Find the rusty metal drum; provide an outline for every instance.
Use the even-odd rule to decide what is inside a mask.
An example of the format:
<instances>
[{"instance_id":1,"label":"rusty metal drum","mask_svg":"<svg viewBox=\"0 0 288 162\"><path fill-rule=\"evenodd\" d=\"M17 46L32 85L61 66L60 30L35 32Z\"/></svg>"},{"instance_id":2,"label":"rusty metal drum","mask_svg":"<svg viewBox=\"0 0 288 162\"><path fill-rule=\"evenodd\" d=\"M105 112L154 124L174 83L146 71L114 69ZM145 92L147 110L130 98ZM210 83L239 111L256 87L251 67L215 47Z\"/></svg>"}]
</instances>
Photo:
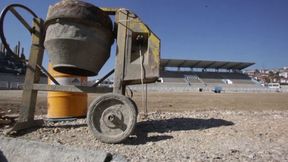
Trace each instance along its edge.
<instances>
[{"instance_id":1,"label":"rusty metal drum","mask_svg":"<svg viewBox=\"0 0 288 162\"><path fill-rule=\"evenodd\" d=\"M44 45L48 52L49 59L53 65L53 70L63 73L84 76L96 76L100 70L110 56L111 47L114 39L113 37L112 22L108 15L101 9L91 4L77 0L64 0L49 7L47 18L45 23L46 27L46 35Z\"/></svg>"}]
</instances>

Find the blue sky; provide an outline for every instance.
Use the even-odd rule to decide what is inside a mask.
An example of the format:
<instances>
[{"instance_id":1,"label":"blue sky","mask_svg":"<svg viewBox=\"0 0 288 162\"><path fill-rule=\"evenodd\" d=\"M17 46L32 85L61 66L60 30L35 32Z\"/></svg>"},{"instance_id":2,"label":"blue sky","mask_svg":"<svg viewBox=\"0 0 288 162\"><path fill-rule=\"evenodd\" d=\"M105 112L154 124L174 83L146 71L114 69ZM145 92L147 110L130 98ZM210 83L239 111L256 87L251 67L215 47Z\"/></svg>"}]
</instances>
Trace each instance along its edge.
<instances>
[{"instance_id":1,"label":"blue sky","mask_svg":"<svg viewBox=\"0 0 288 162\"><path fill-rule=\"evenodd\" d=\"M257 64L250 68L274 68L288 66L288 0L153 0L155 1L147 0L89 0L87 1L101 7L118 7L127 8L135 12L145 23L149 25L154 32L161 38L161 57L164 58L208 60L241 61L255 62ZM11 45L16 44L18 40L22 42L26 55L29 51L30 45L30 36L20 24L12 16L8 16L5 22L5 32ZM45 18L46 16L48 5L54 4L57 0L14 0L0 0L0 9L10 3L21 3L26 5L36 12L40 17ZM110 59L100 73L100 75L114 67L115 46L112 51ZM46 57L45 64L48 61Z\"/></svg>"}]
</instances>

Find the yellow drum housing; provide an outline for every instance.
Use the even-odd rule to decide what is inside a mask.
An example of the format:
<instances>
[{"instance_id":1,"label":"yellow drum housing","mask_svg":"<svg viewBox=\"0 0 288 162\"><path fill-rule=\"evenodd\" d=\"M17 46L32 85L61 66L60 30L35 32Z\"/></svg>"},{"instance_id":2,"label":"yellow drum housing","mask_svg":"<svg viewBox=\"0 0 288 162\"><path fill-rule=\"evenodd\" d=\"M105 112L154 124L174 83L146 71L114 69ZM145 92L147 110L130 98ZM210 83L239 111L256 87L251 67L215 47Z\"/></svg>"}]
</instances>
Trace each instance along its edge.
<instances>
[{"instance_id":1,"label":"yellow drum housing","mask_svg":"<svg viewBox=\"0 0 288 162\"><path fill-rule=\"evenodd\" d=\"M85 117L87 112L87 95L86 93L82 93L60 92L48 92L47 103L48 101L48 110L47 117L50 118L64 118L81 117ZM48 69L49 73L62 85L85 85L87 82L87 77L78 76L61 73L54 70L53 69L51 64L49 64ZM52 85L54 84L49 78L48 83L48 84Z\"/></svg>"}]
</instances>

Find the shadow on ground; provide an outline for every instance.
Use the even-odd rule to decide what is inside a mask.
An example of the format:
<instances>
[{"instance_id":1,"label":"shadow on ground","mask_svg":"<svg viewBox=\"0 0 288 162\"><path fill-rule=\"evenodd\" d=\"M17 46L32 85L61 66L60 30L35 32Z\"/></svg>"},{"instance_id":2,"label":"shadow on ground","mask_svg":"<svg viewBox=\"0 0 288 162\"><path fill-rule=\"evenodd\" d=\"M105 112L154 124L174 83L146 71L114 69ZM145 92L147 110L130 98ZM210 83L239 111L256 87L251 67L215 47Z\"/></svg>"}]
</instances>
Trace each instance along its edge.
<instances>
[{"instance_id":1,"label":"shadow on ground","mask_svg":"<svg viewBox=\"0 0 288 162\"><path fill-rule=\"evenodd\" d=\"M153 132L162 133L174 131L193 130L199 130L213 128L213 127L228 126L234 125L234 123L233 122L221 119L216 119L212 118L208 119L204 119L184 118L171 118L173 119L154 120L139 122L137 125L137 129L142 132Z\"/></svg>"},{"instance_id":2,"label":"shadow on ground","mask_svg":"<svg viewBox=\"0 0 288 162\"><path fill-rule=\"evenodd\" d=\"M163 133L176 131L197 130L201 130L218 127L225 126L230 126L235 124L233 122L221 119L216 119L212 118L208 119L203 119L183 118L171 118L173 119L169 119L144 121L137 123L136 129L135 132L136 137L131 137L124 143L134 145L140 144L144 144L148 142L155 142L163 140L165 140L173 138L173 136L167 135L148 136L148 133Z\"/></svg>"},{"instance_id":3,"label":"shadow on ground","mask_svg":"<svg viewBox=\"0 0 288 162\"><path fill-rule=\"evenodd\" d=\"M8 162L8 161L1 150L0 151L0 161L3 162Z\"/></svg>"}]
</instances>

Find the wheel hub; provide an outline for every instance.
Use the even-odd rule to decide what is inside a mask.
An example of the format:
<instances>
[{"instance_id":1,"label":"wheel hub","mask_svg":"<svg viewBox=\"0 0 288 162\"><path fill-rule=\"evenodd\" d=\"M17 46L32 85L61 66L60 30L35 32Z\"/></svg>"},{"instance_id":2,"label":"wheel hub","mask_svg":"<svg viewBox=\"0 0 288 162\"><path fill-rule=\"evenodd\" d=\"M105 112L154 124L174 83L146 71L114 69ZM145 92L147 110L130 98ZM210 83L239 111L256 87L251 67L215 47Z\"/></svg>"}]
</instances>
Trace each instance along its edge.
<instances>
[{"instance_id":1,"label":"wheel hub","mask_svg":"<svg viewBox=\"0 0 288 162\"><path fill-rule=\"evenodd\" d=\"M118 109L117 109L110 108L106 109L103 113L101 117L101 119L106 127L114 129L119 127L123 121L123 116L122 112Z\"/></svg>"}]
</instances>

